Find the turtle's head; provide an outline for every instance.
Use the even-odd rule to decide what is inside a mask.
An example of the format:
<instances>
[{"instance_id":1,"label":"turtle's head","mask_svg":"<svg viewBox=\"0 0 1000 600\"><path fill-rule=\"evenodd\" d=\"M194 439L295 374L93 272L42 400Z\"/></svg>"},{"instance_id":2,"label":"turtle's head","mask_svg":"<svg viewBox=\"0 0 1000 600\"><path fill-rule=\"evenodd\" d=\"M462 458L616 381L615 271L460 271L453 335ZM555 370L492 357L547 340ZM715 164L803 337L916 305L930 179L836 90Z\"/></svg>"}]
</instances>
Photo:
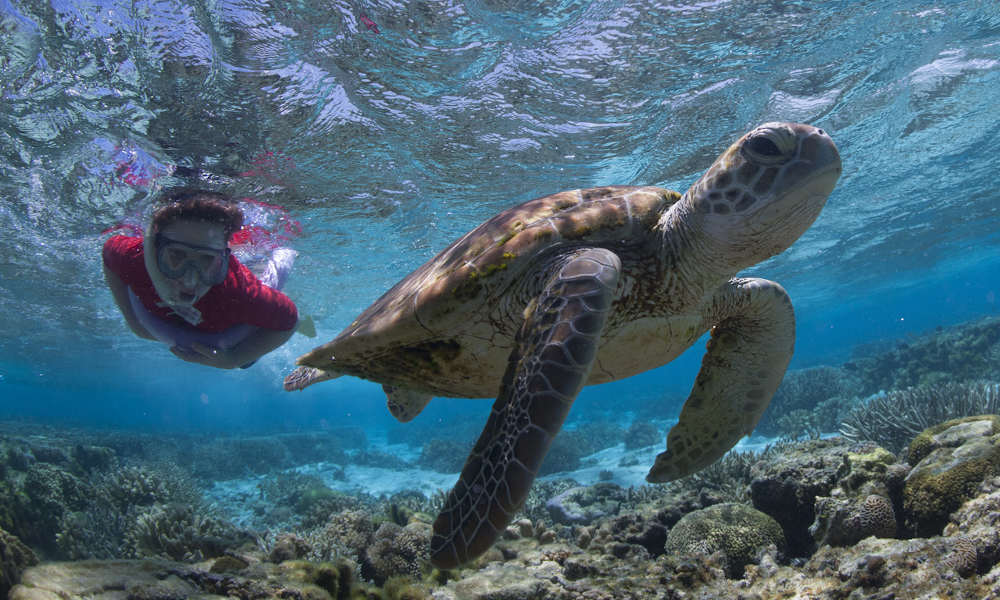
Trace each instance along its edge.
<instances>
[{"instance_id":1,"label":"turtle's head","mask_svg":"<svg viewBox=\"0 0 1000 600\"><path fill-rule=\"evenodd\" d=\"M712 245L725 255L725 260L742 269L782 252L794 243L818 216L841 173L841 161L835 144L823 130L803 124L773 122L762 125L744 135L720 156L712 166L685 194L689 208L697 217L703 232L713 240Z\"/></svg>"}]
</instances>

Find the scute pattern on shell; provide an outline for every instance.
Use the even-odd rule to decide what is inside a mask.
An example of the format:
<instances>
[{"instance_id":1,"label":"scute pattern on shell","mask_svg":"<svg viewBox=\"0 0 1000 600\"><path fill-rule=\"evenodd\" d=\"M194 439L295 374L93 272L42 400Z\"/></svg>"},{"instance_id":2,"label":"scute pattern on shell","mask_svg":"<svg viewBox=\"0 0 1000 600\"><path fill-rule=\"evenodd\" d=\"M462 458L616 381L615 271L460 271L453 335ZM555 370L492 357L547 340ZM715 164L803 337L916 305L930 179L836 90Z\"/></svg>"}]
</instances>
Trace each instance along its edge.
<instances>
[{"instance_id":1,"label":"scute pattern on shell","mask_svg":"<svg viewBox=\"0 0 1000 600\"><path fill-rule=\"evenodd\" d=\"M512 280L541 255L554 246L571 247L585 241L589 245L600 246L609 241L645 238L664 210L680 198L678 193L652 187L609 186L602 188L566 191L528 202L513 210L497 215L456 242L431 263L426 264L418 272L429 271L412 282L417 286L414 303L419 320L423 323L436 322L456 305L456 300L468 301L474 299L480 304L490 300L498 289L493 276L504 273L503 282Z\"/></svg>"},{"instance_id":2,"label":"scute pattern on shell","mask_svg":"<svg viewBox=\"0 0 1000 600\"><path fill-rule=\"evenodd\" d=\"M503 298L509 284L538 266L540 257L556 248L565 249L581 245L604 246L620 244L625 240L647 240L664 211L680 199L680 193L653 186L610 186L599 188L566 191L529 201L495 216L459 239L386 292L333 341L318 347L298 360L298 364L391 383L393 379L381 371L375 375L367 366L399 352L400 348L448 345L452 334L466 324L468 316L484 305ZM424 353L418 357L424 364L439 368L437 357ZM416 367L400 364L390 371L403 372ZM518 323L502 323L506 327L516 327Z\"/></svg>"}]
</instances>

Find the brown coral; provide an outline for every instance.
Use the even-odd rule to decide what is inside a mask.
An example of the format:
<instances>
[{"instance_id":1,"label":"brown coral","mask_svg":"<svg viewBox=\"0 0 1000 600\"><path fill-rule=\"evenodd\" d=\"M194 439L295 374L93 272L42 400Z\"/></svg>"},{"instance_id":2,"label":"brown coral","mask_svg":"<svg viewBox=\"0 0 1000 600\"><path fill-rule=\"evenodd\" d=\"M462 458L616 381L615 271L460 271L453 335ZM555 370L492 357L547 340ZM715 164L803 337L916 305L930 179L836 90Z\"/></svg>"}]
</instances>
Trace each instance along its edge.
<instances>
[{"instance_id":1,"label":"brown coral","mask_svg":"<svg viewBox=\"0 0 1000 600\"><path fill-rule=\"evenodd\" d=\"M27 567L37 564L38 560L34 552L16 537L0 529L0 592L5 598L13 585L19 582L23 571Z\"/></svg>"},{"instance_id":2,"label":"brown coral","mask_svg":"<svg viewBox=\"0 0 1000 600\"><path fill-rule=\"evenodd\" d=\"M419 579L423 565L429 557L430 529L426 524L415 523L402 527L394 523L388 522L382 524L373 536L373 542L365 551L365 560L362 566L362 576L382 585L389 577L405 574Z\"/></svg>"},{"instance_id":3,"label":"brown coral","mask_svg":"<svg viewBox=\"0 0 1000 600\"><path fill-rule=\"evenodd\" d=\"M871 535L883 538L895 537L897 523L894 510L891 502L883 496L870 493L861 504L855 517L859 530L863 533L862 538Z\"/></svg>"},{"instance_id":4,"label":"brown coral","mask_svg":"<svg viewBox=\"0 0 1000 600\"><path fill-rule=\"evenodd\" d=\"M954 538L951 552L944 561L946 565L952 568L960 575L964 577L970 576L976 572L978 563L979 553L977 546L970 538L963 536Z\"/></svg>"},{"instance_id":5,"label":"brown coral","mask_svg":"<svg viewBox=\"0 0 1000 600\"><path fill-rule=\"evenodd\" d=\"M356 556L361 556L365 548L371 544L375 533L375 527L369 515L363 511L346 510L332 516L324 529L321 537L334 545L340 545L347 548ZM333 554L319 556L327 561ZM314 544L314 553L317 549Z\"/></svg>"}]
</instances>

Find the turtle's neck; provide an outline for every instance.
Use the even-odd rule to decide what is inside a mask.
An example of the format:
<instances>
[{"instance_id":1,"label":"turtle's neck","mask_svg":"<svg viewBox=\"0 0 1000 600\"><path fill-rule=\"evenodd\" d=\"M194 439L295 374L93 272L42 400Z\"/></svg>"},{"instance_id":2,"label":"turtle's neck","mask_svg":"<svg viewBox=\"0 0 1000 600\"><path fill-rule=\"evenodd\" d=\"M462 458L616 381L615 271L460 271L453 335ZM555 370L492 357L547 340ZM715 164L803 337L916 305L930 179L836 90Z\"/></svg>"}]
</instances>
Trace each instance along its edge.
<instances>
[{"instance_id":1,"label":"turtle's neck","mask_svg":"<svg viewBox=\"0 0 1000 600\"><path fill-rule=\"evenodd\" d=\"M665 290L673 306L689 308L700 304L703 298L735 275L739 269L718 242L701 231L702 217L695 209L686 193L681 199L662 215L656 229L659 236L664 264L669 265L665 282Z\"/></svg>"}]
</instances>

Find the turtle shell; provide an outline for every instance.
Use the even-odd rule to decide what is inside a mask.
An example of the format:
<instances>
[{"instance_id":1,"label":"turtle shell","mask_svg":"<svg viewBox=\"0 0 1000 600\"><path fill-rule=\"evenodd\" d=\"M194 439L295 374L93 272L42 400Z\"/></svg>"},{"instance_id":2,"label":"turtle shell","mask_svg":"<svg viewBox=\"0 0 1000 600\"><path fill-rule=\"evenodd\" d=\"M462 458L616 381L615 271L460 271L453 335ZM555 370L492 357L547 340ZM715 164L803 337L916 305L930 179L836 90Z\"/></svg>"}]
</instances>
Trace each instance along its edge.
<instances>
[{"instance_id":1,"label":"turtle shell","mask_svg":"<svg viewBox=\"0 0 1000 600\"><path fill-rule=\"evenodd\" d=\"M681 198L679 193L656 187L613 186L560 192L520 204L493 217L460 238L387 291L336 338L297 359L298 364L391 384L412 385L415 378L426 382L435 395L467 395L448 392L447 385L433 385L434 376L461 366L455 364L477 345L489 345L506 357L533 291L525 282L544 272L548 258L573 247L637 245L646 242L665 209ZM506 313L496 311L502 305L511 307Z\"/></svg>"}]
</instances>

